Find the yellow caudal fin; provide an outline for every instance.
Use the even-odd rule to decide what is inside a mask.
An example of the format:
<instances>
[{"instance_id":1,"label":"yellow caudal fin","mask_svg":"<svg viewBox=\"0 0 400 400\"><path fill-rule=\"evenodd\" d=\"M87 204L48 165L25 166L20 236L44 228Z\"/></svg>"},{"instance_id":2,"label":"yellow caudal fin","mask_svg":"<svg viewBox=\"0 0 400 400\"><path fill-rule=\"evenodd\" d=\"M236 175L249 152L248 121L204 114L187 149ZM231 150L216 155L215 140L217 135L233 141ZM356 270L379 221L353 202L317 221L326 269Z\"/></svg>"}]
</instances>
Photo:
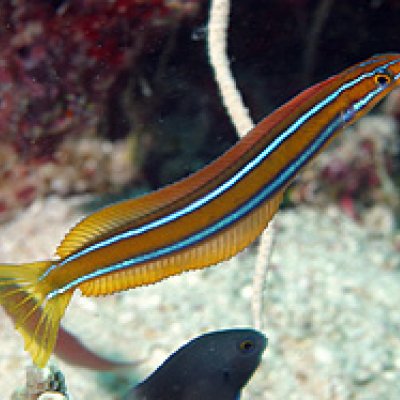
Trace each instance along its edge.
<instances>
[{"instance_id":1,"label":"yellow caudal fin","mask_svg":"<svg viewBox=\"0 0 400 400\"><path fill-rule=\"evenodd\" d=\"M13 320L16 328L23 336L25 343L25 348L30 354L35 364L41 368L45 366L54 348L57 337L60 321L70 300L72 293L67 292L50 298L46 298L52 289L46 279L39 279L52 263L51 261L44 261L35 263L15 265L0 265L0 303Z\"/></svg>"}]
</instances>

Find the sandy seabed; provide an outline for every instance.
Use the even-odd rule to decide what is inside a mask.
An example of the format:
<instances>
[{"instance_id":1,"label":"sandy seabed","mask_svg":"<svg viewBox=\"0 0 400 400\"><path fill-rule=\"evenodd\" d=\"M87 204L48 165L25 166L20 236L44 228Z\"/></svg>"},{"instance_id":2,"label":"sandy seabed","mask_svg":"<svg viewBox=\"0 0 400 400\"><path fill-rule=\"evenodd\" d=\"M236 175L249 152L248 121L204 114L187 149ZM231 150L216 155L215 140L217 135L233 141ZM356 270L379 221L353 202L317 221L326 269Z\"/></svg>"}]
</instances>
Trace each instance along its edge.
<instances>
[{"instance_id":1,"label":"sandy seabed","mask_svg":"<svg viewBox=\"0 0 400 400\"><path fill-rule=\"evenodd\" d=\"M276 242L266 285L264 311L264 331L270 342L260 367L244 391L241 399L264 400L369 400L400 399L400 253L394 249L392 234L375 235L360 227L333 208L323 212L304 208L278 214ZM70 366L53 357L52 361L64 372L71 400L116 399L117 390L123 391L156 368L169 354L189 339L214 329L251 326L250 302L255 250L251 247L230 261L208 269L183 274L154 285L102 298L86 298L76 293L63 321L64 325L79 337L93 350L125 360L144 360L135 371L129 371L124 375L101 374ZM66 232L83 214L78 210L83 198L69 199L50 198L35 203L17 218L0 228L0 262L23 262L49 258ZM0 399L9 399L13 391L25 385L25 367L31 363L23 348L22 340L5 314L0 312Z\"/></svg>"}]
</instances>

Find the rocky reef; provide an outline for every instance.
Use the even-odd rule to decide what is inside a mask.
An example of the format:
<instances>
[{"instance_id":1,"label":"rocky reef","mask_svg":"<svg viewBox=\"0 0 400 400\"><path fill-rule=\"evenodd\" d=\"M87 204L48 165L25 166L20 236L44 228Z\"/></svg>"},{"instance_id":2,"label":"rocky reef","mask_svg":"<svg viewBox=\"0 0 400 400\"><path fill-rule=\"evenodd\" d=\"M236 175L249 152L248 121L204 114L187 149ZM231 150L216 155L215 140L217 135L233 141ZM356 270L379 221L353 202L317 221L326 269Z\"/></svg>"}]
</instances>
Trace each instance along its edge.
<instances>
[{"instance_id":1,"label":"rocky reef","mask_svg":"<svg viewBox=\"0 0 400 400\"><path fill-rule=\"evenodd\" d=\"M138 75L138 60L142 54L154 51L182 19L194 16L198 9L198 1L175 1L153 0L149 1L123 0L100 2L91 0L51 1L40 0L36 1L20 0L2 2L0 15L0 220L8 219L19 209L31 203L33 199L52 193L66 194L117 189L136 178L135 167L138 163L131 140L127 139L127 133L121 134L113 121L124 118L123 113L109 107L118 93L122 96L121 85L129 83L128 75ZM112 139L126 138L122 143ZM115 174L115 169L123 173Z\"/></svg>"}]
</instances>

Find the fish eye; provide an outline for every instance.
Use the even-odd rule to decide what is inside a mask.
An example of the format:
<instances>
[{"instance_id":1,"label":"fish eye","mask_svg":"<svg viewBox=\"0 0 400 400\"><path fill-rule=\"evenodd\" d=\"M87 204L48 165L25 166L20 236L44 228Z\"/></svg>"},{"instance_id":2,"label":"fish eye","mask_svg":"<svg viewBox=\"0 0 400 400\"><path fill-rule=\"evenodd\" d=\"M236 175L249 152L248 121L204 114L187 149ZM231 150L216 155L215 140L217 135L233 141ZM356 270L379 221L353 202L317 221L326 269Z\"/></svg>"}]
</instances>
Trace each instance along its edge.
<instances>
[{"instance_id":1,"label":"fish eye","mask_svg":"<svg viewBox=\"0 0 400 400\"><path fill-rule=\"evenodd\" d=\"M375 75L374 76L374 81L377 86L387 86L391 81L391 77L389 74L385 73L379 73Z\"/></svg>"},{"instance_id":2,"label":"fish eye","mask_svg":"<svg viewBox=\"0 0 400 400\"><path fill-rule=\"evenodd\" d=\"M247 340L243 340L239 345L239 347L240 351L244 353L248 353L252 351L254 348L255 347L254 342L248 339Z\"/></svg>"}]
</instances>

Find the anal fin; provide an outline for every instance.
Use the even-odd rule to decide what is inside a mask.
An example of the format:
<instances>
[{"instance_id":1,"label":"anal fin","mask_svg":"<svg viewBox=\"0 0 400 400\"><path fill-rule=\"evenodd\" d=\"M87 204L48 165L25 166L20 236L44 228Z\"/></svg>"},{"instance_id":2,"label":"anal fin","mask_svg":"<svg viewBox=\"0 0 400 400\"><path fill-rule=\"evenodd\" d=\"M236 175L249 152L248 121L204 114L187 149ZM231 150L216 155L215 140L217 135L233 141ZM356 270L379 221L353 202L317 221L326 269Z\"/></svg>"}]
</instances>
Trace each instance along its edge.
<instances>
[{"instance_id":1,"label":"anal fin","mask_svg":"<svg viewBox=\"0 0 400 400\"><path fill-rule=\"evenodd\" d=\"M185 271L204 268L230 258L245 248L259 236L278 209L282 199L282 192L280 192L267 202L261 205L232 225L207 239L185 249L161 258L125 269L82 283L79 287L83 294L87 296L99 296L125 290L139 286L155 283L170 276L179 274Z\"/></svg>"}]
</instances>

